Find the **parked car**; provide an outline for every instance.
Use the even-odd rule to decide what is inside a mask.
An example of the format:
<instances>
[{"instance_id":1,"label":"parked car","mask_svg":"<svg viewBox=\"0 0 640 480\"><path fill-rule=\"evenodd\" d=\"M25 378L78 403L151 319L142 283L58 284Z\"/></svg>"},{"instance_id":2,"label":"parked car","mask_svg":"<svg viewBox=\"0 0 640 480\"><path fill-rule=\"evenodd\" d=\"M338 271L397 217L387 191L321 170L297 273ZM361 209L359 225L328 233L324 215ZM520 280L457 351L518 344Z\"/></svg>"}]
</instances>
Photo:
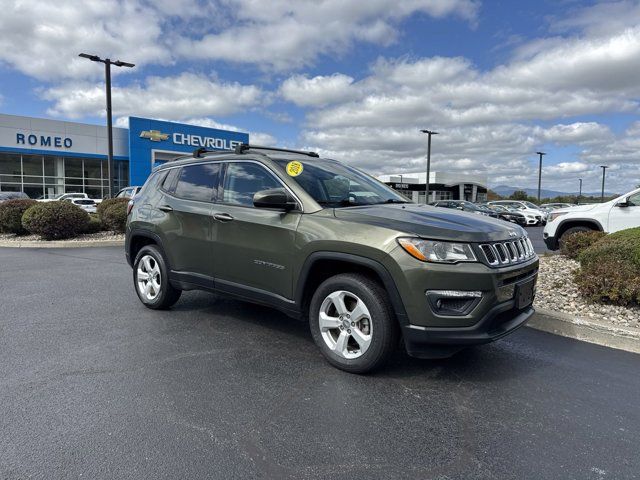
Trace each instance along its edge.
<instances>
[{"instance_id":1,"label":"parked car","mask_svg":"<svg viewBox=\"0 0 640 480\"><path fill-rule=\"evenodd\" d=\"M117 193L116 198L132 198L139 192L142 187L140 186L130 186L132 187L127 187L123 189L122 189Z\"/></svg>"},{"instance_id":2,"label":"parked car","mask_svg":"<svg viewBox=\"0 0 640 480\"><path fill-rule=\"evenodd\" d=\"M41 202L45 202L60 201L72 199L89 199L89 196L85 193L78 192L69 193L59 194L52 197L38 198L37 201Z\"/></svg>"},{"instance_id":3,"label":"parked car","mask_svg":"<svg viewBox=\"0 0 640 480\"><path fill-rule=\"evenodd\" d=\"M574 233L593 230L611 233L621 230L640 226L640 188L605 203L585 205L556 210L550 214L548 222L543 233L544 240L548 248L557 251L563 239Z\"/></svg>"},{"instance_id":4,"label":"parked car","mask_svg":"<svg viewBox=\"0 0 640 480\"><path fill-rule=\"evenodd\" d=\"M96 203L93 199L83 198L67 198L62 201L67 201L72 203L77 206L78 206L89 213L97 213L97 207Z\"/></svg>"},{"instance_id":5,"label":"parked car","mask_svg":"<svg viewBox=\"0 0 640 480\"><path fill-rule=\"evenodd\" d=\"M574 205L566 203L544 203L546 204L541 204L540 207L543 208L547 209L554 210L561 208L569 208L573 206L575 206Z\"/></svg>"},{"instance_id":6,"label":"parked car","mask_svg":"<svg viewBox=\"0 0 640 480\"><path fill-rule=\"evenodd\" d=\"M502 205L491 205L487 204L487 208L491 209L497 213L499 218L523 226L527 226L527 219L523 213L521 213L515 209L510 209Z\"/></svg>"},{"instance_id":7,"label":"parked car","mask_svg":"<svg viewBox=\"0 0 640 480\"><path fill-rule=\"evenodd\" d=\"M506 200L500 200L487 202L490 205L500 205L508 208L517 210L524 215L527 221L527 225L538 225L546 223L546 219L547 215L532 203L524 201Z\"/></svg>"},{"instance_id":8,"label":"parked car","mask_svg":"<svg viewBox=\"0 0 640 480\"><path fill-rule=\"evenodd\" d=\"M0 192L0 203L1 203L8 200L17 199L29 199L29 196L23 192Z\"/></svg>"},{"instance_id":9,"label":"parked car","mask_svg":"<svg viewBox=\"0 0 640 480\"><path fill-rule=\"evenodd\" d=\"M438 207L456 209L473 213L493 217L498 219L498 214L492 210L486 207L466 201L462 200L442 200L440 201L432 202L431 205Z\"/></svg>"},{"instance_id":10,"label":"parked car","mask_svg":"<svg viewBox=\"0 0 640 480\"><path fill-rule=\"evenodd\" d=\"M469 345L491 342L515 330L531 317L539 261L523 228L490 217L413 203L385 185L347 165L309 153L240 145L233 151L214 152L198 149L193 154L160 166L150 175L141 192L129 202L124 253L132 269L133 287L142 303L150 309L167 309L177 302L183 290L201 289L277 308L293 317L308 320L314 341L327 361L338 368L359 374L382 366L398 346L400 335L409 355L426 358L445 358Z\"/></svg>"}]
</instances>

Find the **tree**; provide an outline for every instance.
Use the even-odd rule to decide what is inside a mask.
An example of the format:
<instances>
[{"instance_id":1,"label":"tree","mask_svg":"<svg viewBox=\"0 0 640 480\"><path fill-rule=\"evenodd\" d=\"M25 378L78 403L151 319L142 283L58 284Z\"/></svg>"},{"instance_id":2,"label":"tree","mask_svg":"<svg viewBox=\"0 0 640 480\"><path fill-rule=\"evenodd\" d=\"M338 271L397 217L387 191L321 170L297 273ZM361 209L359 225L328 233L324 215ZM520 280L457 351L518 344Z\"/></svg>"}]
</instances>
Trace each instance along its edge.
<instances>
[{"instance_id":1,"label":"tree","mask_svg":"<svg viewBox=\"0 0 640 480\"><path fill-rule=\"evenodd\" d=\"M490 201L501 200L504 198L503 197L494 191L490 189L488 189L487 194L487 200Z\"/></svg>"},{"instance_id":2,"label":"tree","mask_svg":"<svg viewBox=\"0 0 640 480\"><path fill-rule=\"evenodd\" d=\"M509 199L520 201L524 201L528 200L528 196L526 192L523 190L517 190L512 193L509 197Z\"/></svg>"}]
</instances>

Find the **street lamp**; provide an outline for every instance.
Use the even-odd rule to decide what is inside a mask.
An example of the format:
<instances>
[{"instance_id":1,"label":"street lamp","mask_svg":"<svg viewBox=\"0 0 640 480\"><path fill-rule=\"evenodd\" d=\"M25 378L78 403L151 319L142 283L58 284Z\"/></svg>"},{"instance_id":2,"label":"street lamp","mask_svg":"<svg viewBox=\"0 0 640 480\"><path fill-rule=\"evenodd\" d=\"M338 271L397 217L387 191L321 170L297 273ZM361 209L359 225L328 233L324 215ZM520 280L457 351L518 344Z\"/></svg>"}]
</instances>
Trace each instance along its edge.
<instances>
[{"instance_id":1,"label":"street lamp","mask_svg":"<svg viewBox=\"0 0 640 480\"><path fill-rule=\"evenodd\" d=\"M126 67L131 68L135 66L133 63L124 62L119 60L113 62L110 58L103 59L96 55L82 53L78 56L91 60L90 61L103 63L105 67L106 95L107 123L108 149L108 195L111 199L113 195L113 178L112 174L113 168L113 145L112 122L111 89L111 65L114 65L118 67Z\"/></svg>"},{"instance_id":2,"label":"street lamp","mask_svg":"<svg viewBox=\"0 0 640 480\"><path fill-rule=\"evenodd\" d=\"M436 135L439 133L437 132L424 129L420 132L428 134L428 140L427 163L426 176L425 199L425 203L428 204L429 188L430 166L431 144L431 139L432 135Z\"/></svg>"},{"instance_id":3,"label":"street lamp","mask_svg":"<svg viewBox=\"0 0 640 480\"><path fill-rule=\"evenodd\" d=\"M579 193L577 199L576 204L579 204L580 198L581 198L582 186L583 181L580 177L579 182Z\"/></svg>"},{"instance_id":4,"label":"street lamp","mask_svg":"<svg viewBox=\"0 0 640 480\"><path fill-rule=\"evenodd\" d=\"M604 197L605 179L606 169L610 167L603 165L599 167L603 168L602 169L602 182L601 199L601 203L604 202Z\"/></svg>"},{"instance_id":5,"label":"street lamp","mask_svg":"<svg viewBox=\"0 0 640 480\"><path fill-rule=\"evenodd\" d=\"M542 159L543 155L547 155L545 154L547 153L539 151L535 153L539 155L539 169L538 182L538 186L537 197L538 203L540 203L541 191L541 179Z\"/></svg>"}]
</instances>

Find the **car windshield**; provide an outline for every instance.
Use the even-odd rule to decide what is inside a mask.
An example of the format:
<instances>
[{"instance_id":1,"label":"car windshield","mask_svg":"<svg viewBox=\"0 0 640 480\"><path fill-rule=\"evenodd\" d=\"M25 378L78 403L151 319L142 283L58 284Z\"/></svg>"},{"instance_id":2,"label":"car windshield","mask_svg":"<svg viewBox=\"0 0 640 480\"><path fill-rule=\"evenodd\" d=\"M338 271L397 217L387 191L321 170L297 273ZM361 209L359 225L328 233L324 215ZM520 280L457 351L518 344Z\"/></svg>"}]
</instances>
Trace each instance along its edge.
<instances>
[{"instance_id":1,"label":"car windshield","mask_svg":"<svg viewBox=\"0 0 640 480\"><path fill-rule=\"evenodd\" d=\"M485 209L480 206L467 201L458 201L456 202L452 202L458 207L463 207L466 209L477 211Z\"/></svg>"},{"instance_id":2,"label":"car windshield","mask_svg":"<svg viewBox=\"0 0 640 480\"><path fill-rule=\"evenodd\" d=\"M291 177L319 204L326 207L343 207L390 203L410 203L407 199L384 184L354 168L332 160L322 160L298 161L303 167L301 172ZM290 160L284 159L273 160L286 172Z\"/></svg>"},{"instance_id":3,"label":"car windshield","mask_svg":"<svg viewBox=\"0 0 640 480\"><path fill-rule=\"evenodd\" d=\"M531 209L535 209L535 210L539 209L539 207L532 203L527 201L523 202L523 203L527 208Z\"/></svg>"}]
</instances>

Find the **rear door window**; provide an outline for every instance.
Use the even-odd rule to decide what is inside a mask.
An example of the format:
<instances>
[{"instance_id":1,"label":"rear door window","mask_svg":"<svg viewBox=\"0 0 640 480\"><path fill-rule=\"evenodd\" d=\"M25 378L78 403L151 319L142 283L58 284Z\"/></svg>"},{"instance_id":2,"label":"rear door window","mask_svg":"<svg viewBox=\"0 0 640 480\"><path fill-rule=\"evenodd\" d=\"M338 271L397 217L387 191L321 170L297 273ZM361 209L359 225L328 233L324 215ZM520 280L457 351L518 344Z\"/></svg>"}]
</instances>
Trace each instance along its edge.
<instances>
[{"instance_id":1,"label":"rear door window","mask_svg":"<svg viewBox=\"0 0 640 480\"><path fill-rule=\"evenodd\" d=\"M216 163L201 164L186 166L181 169L179 178L175 188L175 196L189 200L204 201L209 202L214 200L214 190L217 189L219 177L220 164Z\"/></svg>"}]
</instances>

